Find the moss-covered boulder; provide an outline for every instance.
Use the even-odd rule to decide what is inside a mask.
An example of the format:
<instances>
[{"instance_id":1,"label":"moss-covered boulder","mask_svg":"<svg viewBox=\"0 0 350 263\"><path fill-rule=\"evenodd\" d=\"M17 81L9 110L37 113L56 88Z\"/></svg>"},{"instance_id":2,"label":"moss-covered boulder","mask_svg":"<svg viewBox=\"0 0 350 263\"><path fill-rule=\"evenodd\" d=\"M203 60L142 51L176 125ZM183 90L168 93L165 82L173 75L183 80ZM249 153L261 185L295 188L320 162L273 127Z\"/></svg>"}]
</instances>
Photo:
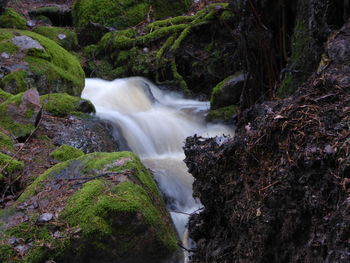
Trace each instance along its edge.
<instances>
[{"instance_id":1,"label":"moss-covered boulder","mask_svg":"<svg viewBox=\"0 0 350 263\"><path fill-rule=\"evenodd\" d=\"M8 8L0 15L0 28L10 28L23 29L27 29L27 20L21 15L17 13L14 9Z\"/></svg>"},{"instance_id":2,"label":"moss-covered boulder","mask_svg":"<svg viewBox=\"0 0 350 263\"><path fill-rule=\"evenodd\" d=\"M52 92L65 92L72 95L79 96L84 86L84 81L85 75L77 58L68 52L53 41L43 36L33 32L18 30L0 29L0 54L5 53L8 55L0 58L1 62L5 65L3 69L3 77L0 81L0 88L7 92L14 94L24 91L30 88L37 88L40 94L46 94Z\"/></svg>"},{"instance_id":3,"label":"moss-covered boulder","mask_svg":"<svg viewBox=\"0 0 350 263\"><path fill-rule=\"evenodd\" d=\"M211 109L217 109L223 107L229 106L234 104L237 105L239 104L240 97L246 81L247 75L241 72L238 72L230 76L229 76L215 86L212 91L210 103L211 105Z\"/></svg>"},{"instance_id":4,"label":"moss-covered boulder","mask_svg":"<svg viewBox=\"0 0 350 263\"><path fill-rule=\"evenodd\" d=\"M44 36L54 41L61 46L67 50L74 50L76 49L78 45L78 41L77 34L73 31L67 28L59 27L45 26L41 26L33 29L34 32Z\"/></svg>"},{"instance_id":5,"label":"moss-covered boulder","mask_svg":"<svg viewBox=\"0 0 350 263\"><path fill-rule=\"evenodd\" d=\"M158 84L178 88L188 94L192 91L209 94L214 86L228 76L239 70L231 59L235 49L235 43L232 39L230 27L231 25L230 16L226 15L222 17L223 13L230 12L227 3L217 3L208 6L194 15L180 16L154 22L147 25L142 32L131 28L105 34L98 44L86 47L85 51L89 62L85 64L86 71L89 75L98 77L98 73L111 79L136 75L143 76L151 79ZM101 72L101 63L105 70Z\"/></svg>"},{"instance_id":6,"label":"moss-covered boulder","mask_svg":"<svg viewBox=\"0 0 350 263\"><path fill-rule=\"evenodd\" d=\"M50 156L54 157L57 160L63 162L61 161L65 161L77 158L85 154L80 150L76 148L72 147L68 145L62 145L56 149L52 152L51 151Z\"/></svg>"},{"instance_id":7,"label":"moss-covered boulder","mask_svg":"<svg viewBox=\"0 0 350 263\"><path fill-rule=\"evenodd\" d=\"M116 153L93 153L56 165L37 178L24 192L13 207L2 211L0 215L0 262L44 262L51 260L58 262L131 262L135 263L154 262L174 262L165 260L177 252L176 236L158 189L149 172L134 154L126 152Z\"/></svg>"},{"instance_id":8,"label":"moss-covered boulder","mask_svg":"<svg viewBox=\"0 0 350 263\"><path fill-rule=\"evenodd\" d=\"M134 26L146 19L150 15L156 19L179 15L185 12L191 3L189 0L157 0L153 1L145 0L138 1L128 0L103 0L99 1L87 0L76 0L73 9L73 17L75 26L81 28L91 22L98 23L102 25L114 27L118 29L122 29L130 26Z\"/></svg>"},{"instance_id":9,"label":"moss-covered boulder","mask_svg":"<svg viewBox=\"0 0 350 263\"><path fill-rule=\"evenodd\" d=\"M36 90L32 89L24 93L21 93L11 97L2 103L0 105L0 127L10 132L14 137L19 138L24 138L30 134L35 128L35 124L37 115L40 109L40 104L39 95Z\"/></svg>"},{"instance_id":10,"label":"moss-covered boulder","mask_svg":"<svg viewBox=\"0 0 350 263\"><path fill-rule=\"evenodd\" d=\"M41 96L40 99L45 111L49 113L54 116L58 116L61 117L72 114L79 114L79 112L88 113L94 113L95 109L92 103L88 100L77 97L71 96L65 93L56 93L52 94L49 94Z\"/></svg>"}]
</instances>

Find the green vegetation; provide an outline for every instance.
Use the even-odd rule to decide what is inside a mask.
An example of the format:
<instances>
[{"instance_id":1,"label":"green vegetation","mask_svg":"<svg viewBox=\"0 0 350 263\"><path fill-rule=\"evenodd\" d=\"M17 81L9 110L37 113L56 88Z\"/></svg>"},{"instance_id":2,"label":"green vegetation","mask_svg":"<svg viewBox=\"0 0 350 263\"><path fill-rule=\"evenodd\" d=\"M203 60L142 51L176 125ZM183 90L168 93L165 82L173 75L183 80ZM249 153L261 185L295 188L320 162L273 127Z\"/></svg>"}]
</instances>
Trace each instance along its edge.
<instances>
[{"instance_id":1,"label":"green vegetation","mask_svg":"<svg viewBox=\"0 0 350 263\"><path fill-rule=\"evenodd\" d=\"M312 38L309 31L302 22L297 22L294 29L292 39L292 52L289 64L290 73L287 73L285 77L277 91L277 96L284 98L292 94L297 89L299 84L304 81L306 76L303 76L299 74L294 73L293 71L300 71L301 68L307 68L310 66L305 64L311 63L307 57L309 45Z\"/></svg>"},{"instance_id":2,"label":"green vegetation","mask_svg":"<svg viewBox=\"0 0 350 263\"><path fill-rule=\"evenodd\" d=\"M6 92L0 88L0 104L11 97L13 95L11 94Z\"/></svg>"},{"instance_id":3,"label":"green vegetation","mask_svg":"<svg viewBox=\"0 0 350 263\"><path fill-rule=\"evenodd\" d=\"M95 108L90 101L77 97L71 96L65 93L55 93L51 94L43 95L40 97L41 103L44 107L45 111L55 116L59 116L61 117L81 111L88 113L92 113L95 112ZM84 107L80 106L85 103Z\"/></svg>"},{"instance_id":4,"label":"green vegetation","mask_svg":"<svg viewBox=\"0 0 350 263\"><path fill-rule=\"evenodd\" d=\"M4 133L0 131L0 149L4 150L4 149L8 150L12 150L13 148L13 142L11 138L7 135Z\"/></svg>"},{"instance_id":5,"label":"green vegetation","mask_svg":"<svg viewBox=\"0 0 350 263\"><path fill-rule=\"evenodd\" d=\"M18 161L14 159L13 160L11 156L1 153L0 151L0 170L2 170L5 166L3 173L7 174L11 174L16 173L22 171L24 167L24 163L20 161Z\"/></svg>"},{"instance_id":6,"label":"green vegetation","mask_svg":"<svg viewBox=\"0 0 350 263\"><path fill-rule=\"evenodd\" d=\"M232 119L233 115L237 113L238 109L238 107L234 105L230 105L232 106L223 107L218 109L212 110L210 110L207 116L207 120L212 122L219 121L229 121Z\"/></svg>"},{"instance_id":7,"label":"green vegetation","mask_svg":"<svg viewBox=\"0 0 350 263\"><path fill-rule=\"evenodd\" d=\"M33 119L35 115L33 105L28 105L29 108L26 109L26 112L21 112L20 107L22 100L23 93L21 93L11 97L2 103L0 105L0 126L6 130L10 132L17 138L21 137L25 137L31 133L35 128Z\"/></svg>"},{"instance_id":8,"label":"green vegetation","mask_svg":"<svg viewBox=\"0 0 350 263\"><path fill-rule=\"evenodd\" d=\"M238 75L241 74L240 72L233 75L231 75L226 78L220 82L213 88L210 101L211 107L215 107L217 103L217 99L220 95L222 90L222 88L226 82Z\"/></svg>"},{"instance_id":9,"label":"green vegetation","mask_svg":"<svg viewBox=\"0 0 350 263\"><path fill-rule=\"evenodd\" d=\"M65 161L77 158L85 154L80 150L76 148L72 147L68 145L62 145L49 154L57 160L62 162Z\"/></svg>"},{"instance_id":10,"label":"green vegetation","mask_svg":"<svg viewBox=\"0 0 350 263\"><path fill-rule=\"evenodd\" d=\"M54 41L61 46L67 50L74 50L78 45L78 41L77 34L71 30L70 30L66 28L59 27L45 26L40 26L42 27L37 27L33 30L34 32L44 36ZM64 38L62 39L59 38L59 35L64 35Z\"/></svg>"},{"instance_id":11,"label":"green vegetation","mask_svg":"<svg viewBox=\"0 0 350 263\"><path fill-rule=\"evenodd\" d=\"M27 28L26 21L26 19L21 15L17 13L14 9L8 8L7 10L6 8L4 13L0 15L0 27L3 28L8 28L25 29Z\"/></svg>"},{"instance_id":12,"label":"green vegetation","mask_svg":"<svg viewBox=\"0 0 350 263\"><path fill-rule=\"evenodd\" d=\"M44 50L34 49L27 50L24 61L28 63L29 69L33 74L16 73L15 77L11 77L11 81L15 81L20 87L10 93L16 93L17 90L23 90L25 85L26 89L30 88L34 86L38 89L41 94L52 92L66 92L72 95L79 96L84 86L85 75L77 58L58 45L53 41L43 36L33 32L17 30L0 29L0 52L5 51L12 54L19 50L12 42L12 38L16 35L24 35L38 41L44 48ZM0 82L0 87L4 87L3 79ZM26 51L19 51L24 53Z\"/></svg>"},{"instance_id":13,"label":"green vegetation","mask_svg":"<svg viewBox=\"0 0 350 263\"><path fill-rule=\"evenodd\" d=\"M120 29L136 25L147 18L148 14L152 8L154 17L157 19L181 14L185 12L189 6L191 1L187 0L183 1L183 0L168 1L160 0L151 1L145 0L138 1L126 0L102 0L98 2L91 0L77 0L74 5L73 14L75 26L82 27L86 25L90 22L98 23L107 26L111 26Z\"/></svg>"},{"instance_id":14,"label":"green vegetation","mask_svg":"<svg viewBox=\"0 0 350 263\"><path fill-rule=\"evenodd\" d=\"M24 70L18 70L13 72L12 72L4 77L0 82L0 88L5 88L10 91L14 94L19 94L17 93L23 92L28 89L26 81L27 72Z\"/></svg>"},{"instance_id":15,"label":"green vegetation","mask_svg":"<svg viewBox=\"0 0 350 263\"><path fill-rule=\"evenodd\" d=\"M15 210L6 209L0 213L0 261L7 262L14 260L13 262L43 262L49 259L53 259L63 262L63 258L82 259L92 251L108 259L118 259L122 262L124 258L131 259L140 255L146 257L152 257L155 253L161 257L165 257L177 250L176 236L158 189L149 172L142 164L137 156L129 152L118 152L116 153L93 153L60 163L49 169L32 183L19 198L15 205L22 203L39 193L45 191L45 185L53 180L62 180L66 177L83 178L91 177L91 181L87 179L81 188L75 188L75 192L68 191L70 195L63 210L57 219L60 227L61 238L53 238L52 231L47 225L38 226L35 222L38 214L31 214L28 222L19 223L14 226L1 228L1 224L15 214ZM31 238L35 244L20 261L15 258L15 250L4 242L10 237L22 238L26 241ZM124 175L120 175L121 181L112 181L109 176L94 177L104 172L124 172ZM76 228L80 230L72 245L70 235ZM141 226L144 231L139 232ZM43 245L48 244L50 249Z\"/></svg>"}]
</instances>

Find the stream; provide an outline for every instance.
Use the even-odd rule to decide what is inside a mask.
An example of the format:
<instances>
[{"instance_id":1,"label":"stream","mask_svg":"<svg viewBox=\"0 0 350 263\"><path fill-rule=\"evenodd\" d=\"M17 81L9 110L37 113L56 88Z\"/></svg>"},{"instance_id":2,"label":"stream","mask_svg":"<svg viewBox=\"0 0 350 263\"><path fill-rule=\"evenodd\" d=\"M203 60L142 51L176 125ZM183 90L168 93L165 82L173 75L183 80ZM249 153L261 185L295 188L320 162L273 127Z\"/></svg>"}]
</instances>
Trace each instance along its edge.
<instances>
[{"instance_id":1,"label":"stream","mask_svg":"<svg viewBox=\"0 0 350 263\"><path fill-rule=\"evenodd\" d=\"M187 172L187 168L183 161L185 157L182 148L186 137L196 134L205 137L226 134L233 134L233 130L226 126L218 124L207 124L204 119L205 115L209 108L209 102L184 99L181 94L162 90L144 78L138 77L133 77L111 81L96 79L86 79L82 97L91 101L95 106L97 116L101 119L110 121L114 126L114 136L120 144L120 150L130 150L139 155L145 166L152 170L154 177L167 201L167 206L179 236L182 240L184 247L191 247L187 234L186 225L190 214L196 212L201 208L201 204L192 197L192 187L193 177ZM187 262L187 255L185 255L183 262Z\"/></svg>"}]
</instances>

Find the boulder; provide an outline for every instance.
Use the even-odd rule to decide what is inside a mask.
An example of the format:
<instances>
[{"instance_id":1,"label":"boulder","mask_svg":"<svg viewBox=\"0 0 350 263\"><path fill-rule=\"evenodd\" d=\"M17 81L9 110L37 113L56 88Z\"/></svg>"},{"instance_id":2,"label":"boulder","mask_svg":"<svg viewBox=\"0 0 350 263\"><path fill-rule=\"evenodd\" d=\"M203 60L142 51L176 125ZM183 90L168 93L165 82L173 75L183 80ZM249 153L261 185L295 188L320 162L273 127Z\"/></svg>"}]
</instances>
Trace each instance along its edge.
<instances>
[{"instance_id":1,"label":"boulder","mask_svg":"<svg viewBox=\"0 0 350 263\"><path fill-rule=\"evenodd\" d=\"M215 86L212 92L210 103L212 109L217 109L221 107L225 107L233 104L238 105L240 100L241 93L244 87L247 77L245 73L239 72L226 78Z\"/></svg>"},{"instance_id":2,"label":"boulder","mask_svg":"<svg viewBox=\"0 0 350 263\"><path fill-rule=\"evenodd\" d=\"M177 252L176 235L163 201L155 183L147 169L143 166L138 157L129 152L120 152L116 153L97 153L89 154L56 165L38 177L24 192L12 207L5 209L0 215L0 262L121 262L143 263L148 262L179 262L170 260Z\"/></svg>"},{"instance_id":3,"label":"boulder","mask_svg":"<svg viewBox=\"0 0 350 263\"><path fill-rule=\"evenodd\" d=\"M21 93L11 97L0 104L0 127L10 132L15 137L19 139L26 138L35 128L36 118L41 106L38 92L34 89L30 89L23 93Z\"/></svg>"},{"instance_id":4,"label":"boulder","mask_svg":"<svg viewBox=\"0 0 350 263\"><path fill-rule=\"evenodd\" d=\"M40 94L46 94L52 92L65 92L72 95L79 96L84 86L85 75L77 58L58 45L53 41L41 35L32 32L19 30L0 29L0 54L2 54L0 61L2 65L0 72L3 76L0 79L0 88L9 93L16 94L31 88L36 88Z\"/></svg>"}]
</instances>

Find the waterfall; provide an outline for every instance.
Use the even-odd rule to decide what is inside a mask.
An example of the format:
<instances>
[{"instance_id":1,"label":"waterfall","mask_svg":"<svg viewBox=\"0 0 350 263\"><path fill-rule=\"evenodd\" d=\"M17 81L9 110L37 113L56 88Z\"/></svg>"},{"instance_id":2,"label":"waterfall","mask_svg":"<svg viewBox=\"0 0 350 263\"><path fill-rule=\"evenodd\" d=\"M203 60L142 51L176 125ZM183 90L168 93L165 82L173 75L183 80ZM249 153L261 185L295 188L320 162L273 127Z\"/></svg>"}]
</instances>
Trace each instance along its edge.
<instances>
[{"instance_id":1,"label":"waterfall","mask_svg":"<svg viewBox=\"0 0 350 263\"><path fill-rule=\"evenodd\" d=\"M186 225L190 214L198 210L202 205L192 197L192 185L193 179L182 160L185 158L182 148L186 137L196 134L205 137L226 134L233 134L233 130L223 125L215 124L206 124L204 120L204 113L209 109L209 103L193 100L184 99L179 93L163 91L147 80L140 77L133 77L111 81L96 79L86 79L82 97L91 101L95 106L97 116L113 123L117 127L115 137L122 136L128 146L134 153L138 154L145 165L153 171L154 177L167 200L167 205L178 234L183 240L184 245L188 246L187 242Z\"/></svg>"}]
</instances>

